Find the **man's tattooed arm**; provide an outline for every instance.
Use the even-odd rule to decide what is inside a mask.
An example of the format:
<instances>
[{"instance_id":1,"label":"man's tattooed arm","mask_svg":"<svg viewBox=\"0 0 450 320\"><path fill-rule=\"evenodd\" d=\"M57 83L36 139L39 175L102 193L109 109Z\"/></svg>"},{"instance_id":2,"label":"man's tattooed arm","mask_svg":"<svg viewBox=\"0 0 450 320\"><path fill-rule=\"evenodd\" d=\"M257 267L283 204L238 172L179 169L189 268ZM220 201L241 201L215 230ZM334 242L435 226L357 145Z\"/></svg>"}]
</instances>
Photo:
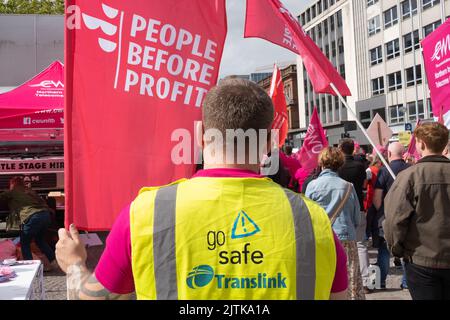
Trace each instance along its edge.
<instances>
[{"instance_id":1,"label":"man's tattooed arm","mask_svg":"<svg viewBox=\"0 0 450 320\"><path fill-rule=\"evenodd\" d=\"M96 279L95 274L91 274L84 264L79 263L68 267L67 272L67 299L70 300L129 300L132 296L132 294L115 294L110 292Z\"/></svg>"}]
</instances>

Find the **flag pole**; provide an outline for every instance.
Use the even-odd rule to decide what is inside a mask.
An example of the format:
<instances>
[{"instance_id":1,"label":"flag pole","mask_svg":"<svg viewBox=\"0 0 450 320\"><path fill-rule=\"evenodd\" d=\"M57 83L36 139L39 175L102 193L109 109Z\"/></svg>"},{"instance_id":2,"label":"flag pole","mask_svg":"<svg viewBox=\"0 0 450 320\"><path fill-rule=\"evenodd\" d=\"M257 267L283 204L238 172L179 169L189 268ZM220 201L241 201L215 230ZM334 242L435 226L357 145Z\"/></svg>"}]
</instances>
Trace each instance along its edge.
<instances>
[{"instance_id":1,"label":"flag pole","mask_svg":"<svg viewBox=\"0 0 450 320\"><path fill-rule=\"evenodd\" d=\"M394 173L386 160L372 140L359 120L355 113L349 106L345 100L332 82L330 85L334 92L337 94L341 101L347 109L353 115L356 120L356 122L369 142L370 142L379 157L394 180L396 179L396 175Z\"/></svg>"}]
</instances>

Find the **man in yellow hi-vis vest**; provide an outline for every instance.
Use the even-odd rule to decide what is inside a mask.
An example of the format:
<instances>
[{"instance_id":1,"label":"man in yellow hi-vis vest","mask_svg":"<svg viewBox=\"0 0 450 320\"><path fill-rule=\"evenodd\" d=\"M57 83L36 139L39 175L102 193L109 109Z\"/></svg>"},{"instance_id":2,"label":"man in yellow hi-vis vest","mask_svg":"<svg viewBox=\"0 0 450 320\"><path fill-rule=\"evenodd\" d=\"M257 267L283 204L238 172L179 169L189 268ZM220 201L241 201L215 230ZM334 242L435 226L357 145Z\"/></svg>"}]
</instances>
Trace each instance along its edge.
<instances>
[{"instance_id":1,"label":"man in yellow hi-vis vest","mask_svg":"<svg viewBox=\"0 0 450 320\"><path fill-rule=\"evenodd\" d=\"M203 104L203 126L198 126L197 134L203 146L204 168L191 179L178 181L166 186L142 189L139 195L119 216L108 238L106 248L93 275L85 267L86 253L75 227L71 226L69 232L63 229L59 231L60 240L56 252L59 265L67 273L69 299L126 299L135 291L138 299L304 299L346 299L347 277L345 253L332 230L328 216L319 205L293 192L282 188L272 181L259 175L261 159L265 148L257 148L256 161L252 154L255 146L268 146L271 137L259 133L270 130L274 116L272 101L264 91L254 83L240 79L230 78L223 81L208 93ZM246 133L243 140L236 132ZM253 136L256 140L252 142L252 131L258 133ZM229 138L230 131L236 135Z\"/></svg>"}]
</instances>

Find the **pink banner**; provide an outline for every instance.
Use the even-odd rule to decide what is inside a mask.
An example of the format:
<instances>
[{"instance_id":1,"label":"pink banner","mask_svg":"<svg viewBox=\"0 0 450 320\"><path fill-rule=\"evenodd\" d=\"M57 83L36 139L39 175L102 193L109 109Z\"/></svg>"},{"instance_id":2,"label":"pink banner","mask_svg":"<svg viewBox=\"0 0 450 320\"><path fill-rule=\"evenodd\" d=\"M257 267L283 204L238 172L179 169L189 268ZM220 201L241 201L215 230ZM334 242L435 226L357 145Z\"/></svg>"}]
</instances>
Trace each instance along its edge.
<instances>
[{"instance_id":1,"label":"pink banner","mask_svg":"<svg viewBox=\"0 0 450 320\"><path fill-rule=\"evenodd\" d=\"M192 176L196 160L188 151L175 148L183 143L193 148L193 134L195 122L201 119L201 105L208 90L217 83L220 64L227 28L225 0L206 1L202 0L136 0L132 1L110 0L105 4L99 1L83 0L67 0L66 5L66 101L65 108L66 124L65 128L66 192L66 224L75 223L79 228L87 230L109 230L120 210L134 199L141 187L163 185L178 179Z\"/></svg>"},{"instance_id":2,"label":"pink banner","mask_svg":"<svg viewBox=\"0 0 450 320\"><path fill-rule=\"evenodd\" d=\"M444 116L450 109L450 19L449 19L432 33L422 41L423 54L428 84L430 91L434 117Z\"/></svg>"},{"instance_id":3,"label":"pink banner","mask_svg":"<svg viewBox=\"0 0 450 320\"><path fill-rule=\"evenodd\" d=\"M325 135L316 107L315 106L313 112L304 142L300 151L299 157L302 168L308 173L312 172L318 165L318 158L321 151L329 145L328 141Z\"/></svg>"}]
</instances>

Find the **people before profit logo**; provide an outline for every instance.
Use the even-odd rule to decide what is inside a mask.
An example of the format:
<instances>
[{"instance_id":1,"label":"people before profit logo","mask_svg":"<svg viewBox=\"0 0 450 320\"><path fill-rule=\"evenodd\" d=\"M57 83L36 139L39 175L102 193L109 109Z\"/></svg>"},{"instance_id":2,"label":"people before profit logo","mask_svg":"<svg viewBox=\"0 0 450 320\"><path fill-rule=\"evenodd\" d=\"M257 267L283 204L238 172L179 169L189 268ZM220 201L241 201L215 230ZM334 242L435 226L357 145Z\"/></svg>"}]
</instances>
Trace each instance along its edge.
<instances>
[{"instance_id":1,"label":"people before profit logo","mask_svg":"<svg viewBox=\"0 0 450 320\"><path fill-rule=\"evenodd\" d=\"M96 30L100 28L105 35L110 36L115 36L119 27L111 23L91 16L84 13L82 13L82 17L85 24L88 29L92 30ZM99 37L98 41L101 48L106 52L110 53L115 51L117 47L117 42L112 41L101 37ZM119 10L108 6L102 3L102 8L105 15L110 19L114 19L118 16ZM123 15L120 21L122 22Z\"/></svg>"},{"instance_id":2,"label":"people before profit logo","mask_svg":"<svg viewBox=\"0 0 450 320\"><path fill-rule=\"evenodd\" d=\"M31 118L29 117L24 117L23 120L23 124L26 125L31 125Z\"/></svg>"},{"instance_id":3,"label":"people before profit logo","mask_svg":"<svg viewBox=\"0 0 450 320\"><path fill-rule=\"evenodd\" d=\"M62 81L55 81L57 82L50 80L45 80L39 83L40 84L29 85L29 87L35 87L52 89L53 88L64 88L64 83L63 85Z\"/></svg>"},{"instance_id":4,"label":"people before profit logo","mask_svg":"<svg viewBox=\"0 0 450 320\"><path fill-rule=\"evenodd\" d=\"M450 53L450 35L447 35L446 37L437 42L435 46L435 50L431 60L434 61L439 61L446 56L449 51Z\"/></svg>"},{"instance_id":5,"label":"people before profit logo","mask_svg":"<svg viewBox=\"0 0 450 320\"><path fill-rule=\"evenodd\" d=\"M211 266L207 265L201 265L196 267L189 273L187 278L186 281L189 288L193 289L205 287L207 285L213 280L214 276L214 270Z\"/></svg>"},{"instance_id":6,"label":"people before profit logo","mask_svg":"<svg viewBox=\"0 0 450 320\"><path fill-rule=\"evenodd\" d=\"M100 29L106 37L102 35L97 39L102 50L108 53L117 52L117 60L114 84L115 90L121 87L126 92L152 97L176 103L180 102L186 105L200 107L203 100L209 89L216 81L218 64L218 44L214 41L203 36L190 31L182 25L175 27L175 22L171 23L122 11L102 4L103 13L110 19L116 19L120 15L120 22L108 21L86 14L85 12L81 13L82 19L89 30L95 30ZM132 17L125 20L125 15ZM131 20L130 24L123 23Z\"/></svg>"}]
</instances>

